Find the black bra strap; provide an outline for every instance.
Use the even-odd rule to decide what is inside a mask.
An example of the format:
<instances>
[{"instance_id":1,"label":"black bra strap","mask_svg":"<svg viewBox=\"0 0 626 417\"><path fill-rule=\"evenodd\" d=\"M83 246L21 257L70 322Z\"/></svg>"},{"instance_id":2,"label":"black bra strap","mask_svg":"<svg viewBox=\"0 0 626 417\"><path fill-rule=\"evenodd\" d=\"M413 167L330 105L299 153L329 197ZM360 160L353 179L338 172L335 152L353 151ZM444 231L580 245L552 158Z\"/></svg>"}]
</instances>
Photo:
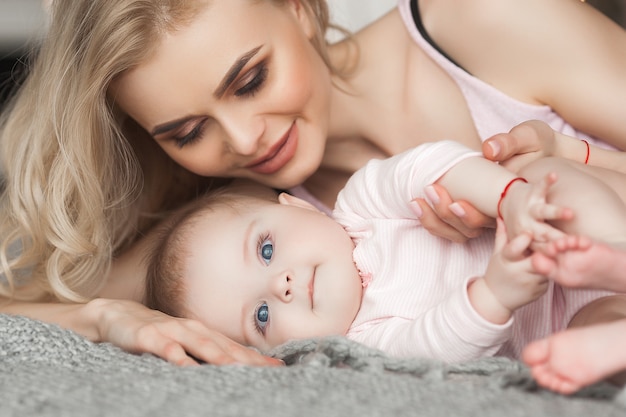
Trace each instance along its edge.
<instances>
[{"instance_id":1,"label":"black bra strap","mask_svg":"<svg viewBox=\"0 0 626 417\"><path fill-rule=\"evenodd\" d=\"M465 71L465 69L459 65L434 42L427 32L423 25L418 5L418 0L411 0L410 3L412 15L415 24L418 31L427 42L442 55L448 60Z\"/></svg>"}]
</instances>

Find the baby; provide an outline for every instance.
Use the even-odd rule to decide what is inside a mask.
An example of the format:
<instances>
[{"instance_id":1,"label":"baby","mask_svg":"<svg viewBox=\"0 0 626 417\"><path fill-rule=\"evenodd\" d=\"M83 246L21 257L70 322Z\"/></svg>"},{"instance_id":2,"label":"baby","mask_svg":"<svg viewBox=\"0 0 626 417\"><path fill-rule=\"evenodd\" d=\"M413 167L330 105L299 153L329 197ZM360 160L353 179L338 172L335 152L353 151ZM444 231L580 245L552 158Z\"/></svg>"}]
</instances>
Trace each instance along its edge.
<instances>
[{"instance_id":1,"label":"baby","mask_svg":"<svg viewBox=\"0 0 626 417\"><path fill-rule=\"evenodd\" d=\"M238 342L266 350L292 339L342 335L398 356L424 356L451 362L491 355L519 357L524 345L566 328L580 314L589 318L588 309L605 314L622 314L615 304L626 305L611 292L564 288L534 270L532 254L569 235L582 234L622 250L626 237L626 206L625 175L561 159L543 158L520 169L519 176L455 142L445 141L423 145L385 160L373 160L354 174L339 195L332 219L301 199L262 188L216 192L179 213L162 232L160 242L151 256L147 281L147 305L170 314L197 319ZM455 200L465 199L487 215L500 218L498 230L460 244L434 237L421 227L408 203L424 194L425 187L435 182L444 186Z\"/></svg>"}]
</instances>

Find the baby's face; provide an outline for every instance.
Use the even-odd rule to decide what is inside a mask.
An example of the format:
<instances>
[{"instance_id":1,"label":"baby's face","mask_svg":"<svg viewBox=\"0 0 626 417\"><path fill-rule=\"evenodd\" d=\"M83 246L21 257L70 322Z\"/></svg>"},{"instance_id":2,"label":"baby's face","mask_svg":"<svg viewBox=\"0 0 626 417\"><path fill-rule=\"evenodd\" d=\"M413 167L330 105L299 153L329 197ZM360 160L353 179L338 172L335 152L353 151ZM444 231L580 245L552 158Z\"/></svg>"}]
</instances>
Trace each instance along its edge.
<instances>
[{"instance_id":1,"label":"baby's face","mask_svg":"<svg viewBox=\"0 0 626 417\"><path fill-rule=\"evenodd\" d=\"M290 340L346 333L360 306L362 291L361 281L352 259L353 243L342 227L329 217L311 208L305 208L290 201L282 204L264 203L250 210L235 211L224 207L203 217L193 231L187 246L190 250L186 273L187 282L186 305L188 314L240 343L265 350Z\"/></svg>"}]
</instances>

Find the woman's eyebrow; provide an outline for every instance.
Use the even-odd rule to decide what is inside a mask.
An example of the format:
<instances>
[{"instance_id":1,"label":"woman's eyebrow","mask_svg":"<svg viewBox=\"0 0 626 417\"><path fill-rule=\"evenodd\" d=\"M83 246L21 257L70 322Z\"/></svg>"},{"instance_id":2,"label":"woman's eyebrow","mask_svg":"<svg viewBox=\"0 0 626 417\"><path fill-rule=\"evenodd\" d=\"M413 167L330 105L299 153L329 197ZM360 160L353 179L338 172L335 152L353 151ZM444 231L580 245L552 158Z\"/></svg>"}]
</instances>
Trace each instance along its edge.
<instances>
[{"instance_id":1,"label":"woman's eyebrow","mask_svg":"<svg viewBox=\"0 0 626 417\"><path fill-rule=\"evenodd\" d=\"M217 98L221 98L230 85L237 77L246 64L256 55L263 45L260 45L247 52L237 59L229 69L217 88L213 94ZM161 124L155 127L151 132L151 136L157 136L172 130L180 126L194 117L192 115L179 119Z\"/></svg>"},{"instance_id":2,"label":"woman's eyebrow","mask_svg":"<svg viewBox=\"0 0 626 417\"><path fill-rule=\"evenodd\" d=\"M233 81L235 80L245 65L256 55L263 45L261 45L255 48L254 48L246 53L236 60L232 66L230 67L225 76L218 87L213 94L216 98L220 98Z\"/></svg>"},{"instance_id":3,"label":"woman's eyebrow","mask_svg":"<svg viewBox=\"0 0 626 417\"><path fill-rule=\"evenodd\" d=\"M182 125L193 118L193 116L188 116L173 121L167 122L157 126L150 132L152 136L157 136L172 130Z\"/></svg>"}]
</instances>

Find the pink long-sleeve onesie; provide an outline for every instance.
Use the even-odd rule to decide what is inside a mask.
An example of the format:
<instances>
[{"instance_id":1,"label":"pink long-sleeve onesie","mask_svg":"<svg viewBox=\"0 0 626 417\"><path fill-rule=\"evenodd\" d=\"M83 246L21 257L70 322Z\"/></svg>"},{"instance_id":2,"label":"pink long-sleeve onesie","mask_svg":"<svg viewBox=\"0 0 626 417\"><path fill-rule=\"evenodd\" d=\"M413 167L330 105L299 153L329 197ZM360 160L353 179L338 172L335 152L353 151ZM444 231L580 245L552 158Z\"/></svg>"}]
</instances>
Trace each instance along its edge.
<instances>
[{"instance_id":1,"label":"pink long-sleeve onesie","mask_svg":"<svg viewBox=\"0 0 626 417\"><path fill-rule=\"evenodd\" d=\"M353 175L339 195L333 216L349 233L356 245L354 260L361 273L371 279L365 289L360 310L347 335L352 339L401 357L416 356L435 358L449 362L466 360L484 356L502 355L516 358L528 342L565 328L572 317L580 308L595 299L610 294L603 291L569 290L552 283L541 298L517 310L511 320L503 325L495 325L482 318L472 307L467 296L468 282L484 273L494 247L494 232L489 232L462 245L433 236L422 227L409 207L409 202L416 197L424 197L424 187L431 184L462 159L479 154L455 142L442 141L423 145L385 160L373 160Z\"/></svg>"}]
</instances>

